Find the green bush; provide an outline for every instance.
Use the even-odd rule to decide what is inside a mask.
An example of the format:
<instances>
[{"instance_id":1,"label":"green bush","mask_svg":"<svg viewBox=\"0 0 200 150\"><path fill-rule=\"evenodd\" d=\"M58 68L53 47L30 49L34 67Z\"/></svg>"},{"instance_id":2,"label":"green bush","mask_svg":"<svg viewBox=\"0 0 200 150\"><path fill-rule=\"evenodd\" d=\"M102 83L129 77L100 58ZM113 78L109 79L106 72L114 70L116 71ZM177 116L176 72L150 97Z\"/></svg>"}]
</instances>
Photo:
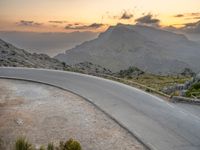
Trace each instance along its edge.
<instances>
[{"instance_id":1,"label":"green bush","mask_svg":"<svg viewBox=\"0 0 200 150\"><path fill-rule=\"evenodd\" d=\"M47 147L47 150L54 150L55 148L54 149L54 144L53 143L49 143Z\"/></svg>"},{"instance_id":2,"label":"green bush","mask_svg":"<svg viewBox=\"0 0 200 150\"><path fill-rule=\"evenodd\" d=\"M15 143L15 150L33 150L32 144L31 144L23 137L21 137L17 139Z\"/></svg>"},{"instance_id":3,"label":"green bush","mask_svg":"<svg viewBox=\"0 0 200 150\"><path fill-rule=\"evenodd\" d=\"M196 90L200 90L200 82L195 84L191 87Z\"/></svg>"},{"instance_id":4,"label":"green bush","mask_svg":"<svg viewBox=\"0 0 200 150\"><path fill-rule=\"evenodd\" d=\"M64 144L64 149L62 150L81 150L81 146L80 146L79 142L72 139L68 139L70 140L66 141L65 146Z\"/></svg>"},{"instance_id":5,"label":"green bush","mask_svg":"<svg viewBox=\"0 0 200 150\"><path fill-rule=\"evenodd\" d=\"M192 86L186 93L187 98L188 97L191 97L192 95L195 96L200 96L200 82L198 83L197 83L193 85Z\"/></svg>"},{"instance_id":6,"label":"green bush","mask_svg":"<svg viewBox=\"0 0 200 150\"><path fill-rule=\"evenodd\" d=\"M53 143L49 143L47 146L47 148L46 148L43 146L40 147L39 150L80 150L82 149L80 143L78 141L71 139L67 140L69 141L63 142L61 141L59 145L58 144L58 148L56 145L55 147ZM35 148L23 137L21 137L17 139L15 143L15 147L14 150L35 150Z\"/></svg>"}]
</instances>

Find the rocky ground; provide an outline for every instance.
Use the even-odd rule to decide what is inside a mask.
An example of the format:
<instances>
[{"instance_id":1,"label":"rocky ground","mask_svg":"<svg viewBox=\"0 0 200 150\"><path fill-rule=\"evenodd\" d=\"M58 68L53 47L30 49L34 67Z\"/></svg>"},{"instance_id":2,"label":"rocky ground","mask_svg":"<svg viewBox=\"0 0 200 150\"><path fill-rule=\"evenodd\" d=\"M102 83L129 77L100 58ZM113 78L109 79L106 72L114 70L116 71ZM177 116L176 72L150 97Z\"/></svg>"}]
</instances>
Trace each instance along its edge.
<instances>
[{"instance_id":1,"label":"rocky ground","mask_svg":"<svg viewBox=\"0 0 200 150\"><path fill-rule=\"evenodd\" d=\"M70 138L77 139L81 144L84 150L126 150L145 149L140 143L125 130L122 128L107 116L87 101L69 92L53 87L36 83L21 81L0 79L0 137L4 142L3 146L7 146L3 150L11 149L11 146L17 137L22 136L26 136L29 140L31 142L36 145L46 144L51 141L57 143L61 140L66 140Z\"/></svg>"}]
</instances>

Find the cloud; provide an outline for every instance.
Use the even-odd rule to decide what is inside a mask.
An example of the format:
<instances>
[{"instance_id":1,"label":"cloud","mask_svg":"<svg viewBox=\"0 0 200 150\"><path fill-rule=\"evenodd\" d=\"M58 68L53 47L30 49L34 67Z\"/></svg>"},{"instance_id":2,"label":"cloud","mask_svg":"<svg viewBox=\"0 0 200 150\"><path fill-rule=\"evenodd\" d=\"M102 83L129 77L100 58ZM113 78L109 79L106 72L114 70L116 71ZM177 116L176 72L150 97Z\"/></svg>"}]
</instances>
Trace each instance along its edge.
<instances>
[{"instance_id":1,"label":"cloud","mask_svg":"<svg viewBox=\"0 0 200 150\"><path fill-rule=\"evenodd\" d=\"M174 15L174 17L179 18L193 19L199 19L200 17L200 13L198 12L194 12L196 13L186 13Z\"/></svg>"},{"instance_id":2,"label":"cloud","mask_svg":"<svg viewBox=\"0 0 200 150\"><path fill-rule=\"evenodd\" d=\"M40 26L43 24L41 23L40 23L32 21L20 20L22 21L17 22L17 25L22 26L30 26L35 27Z\"/></svg>"},{"instance_id":3,"label":"cloud","mask_svg":"<svg viewBox=\"0 0 200 150\"><path fill-rule=\"evenodd\" d=\"M67 23L67 21L61 21L55 20L53 21L49 21L49 23L60 24Z\"/></svg>"},{"instance_id":4,"label":"cloud","mask_svg":"<svg viewBox=\"0 0 200 150\"><path fill-rule=\"evenodd\" d=\"M133 18L134 16L134 14L127 10L122 11L120 14L113 14L108 11L107 11L105 15L102 16L102 20L104 18L114 19L119 20L129 20Z\"/></svg>"},{"instance_id":5,"label":"cloud","mask_svg":"<svg viewBox=\"0 0 200 150\"><path fill-rule=\"evenodd\" d=\"M190 13L191 16L200 16L200 13L196 12L198 13Z\"/></svg>"},{"instance_id":6,"label":"cloud","mask_svg":"<svg viewBox=\"0 0 200 150\"><path fill-rule=\"evenodd\" d=\"M178 14L173 17L179 18L184 17L184 14Z\"/></svg>"},{"instance_id":7,"label":"cloud","mask_svg":"<svg viewBox=\"0 0 200 150\"><path fill-rule=\"evenodd\" d=\"M99 28L105 25L103 24L94 23L88 26L90 28Z\"/></svg>"},{"instance_id":8,"label":"cloud","mask_svg":"<svg viewBox=\"0 0 200 150\"><path fill-rule=\"evenodd\" d=\"M148 24L153 25L158 25L160 22L160 20L155 18L154 17L153 15L149 13L149 14L146 15L139 18L135 20L137 22L135 23L141 24L145 24L150 25Z\"/></svg>"},{"instance_id":9,"label":"cloud","mask_svg":"<svg viewBox=\"0 0 200 150\"><path fill-rule=\"evenodd\" d=\"M70 30L77 30L92 29L96 29L100 28L104 26L104 24L98 23L94 23L89 25L79 24L81 23L77 23L73 24L69 24L65 26L65 29Z\"/></svg>"},{"instance_id":10,"label":"cloud","mask_svg":"<svg viewBox=\"0 0 200 150\"><path fill-rule=\"evenodd\" d=\"M126 11L123 11L125 12L121 15L120 19L128 20L132 18L133 18L133 14L130 13Z\"/></svg>"},{"instance_id":11,"label":"cloud","mask_svg":"<svg viewBox=\"0 0 200 150\"><path fill-rule=\"evenodd\" d=\"M200 33L200 20L196 22L188 23L184 24L184 27L181 28L183 31L193 33Z\"/></svg>"}]
</instances>

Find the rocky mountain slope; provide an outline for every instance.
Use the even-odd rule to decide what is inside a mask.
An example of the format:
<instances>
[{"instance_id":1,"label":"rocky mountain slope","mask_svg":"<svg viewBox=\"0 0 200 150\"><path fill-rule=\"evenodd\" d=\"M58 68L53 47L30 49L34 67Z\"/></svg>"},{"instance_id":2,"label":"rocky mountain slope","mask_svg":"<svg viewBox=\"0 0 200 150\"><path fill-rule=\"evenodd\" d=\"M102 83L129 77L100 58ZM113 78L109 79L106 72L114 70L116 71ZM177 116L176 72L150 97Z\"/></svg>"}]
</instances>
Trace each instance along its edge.
<instances>
[{"instance_id":1,"label":"rocky mountain slope","mask_svg":"<svg viewBox=\"0 0 200 150\"><path fill-rule=\"evenodd\" d=\"M19 67L41 68L64 70L79 72L85 73L88 74L94 74L99 73L108 74L112 74L112 72L110 70L95 64L88 62L84 62L80 63L70 66L65 64L65 63L53 58L52 58L45 54L39 54L33 53L33 54L26 51L22 49L17 48L14 46L0 39L0 66Z\"/></svg>"},{"instance_id":2,"label":"rocky mountain slope","mask_svg":"<svg viewBox=\"0 0 200 150\"><path fill-rule=\"evenodd\" d=\"M65 62L70 65L71 65L87 61L96 64L100 65L109 69L114 72L117 72L129 68L130 66L134 66L143 70L143 71L158 74L174 74L182 72L185 68L189 68L196 72L200 71L200 65L199 61L200 57L200 45L194 42L190 41L183 35L182 35L167 31L150 27L143 26L137 25L127 25L119 24L116 26L110 27L107 31L99 35L97 39L87 42L77 46L73 49L67 50L65 54L58 54L55 58Z\"/></svg>"},{"instance_id":3,"label":"rocky mountain slope","mask_svg":"<svg viewBox=\"0 0 200 150\"><path fill-rule=\"evenodd\" d=\"M65 65L65 63L63 63L53 58L51 58L47 55L43 54L38 54L34 53L32 54L24 50L20 49L19 49L8 43L0 39L0 66L4 66L23 67L40 68L55 69L59 69L61 70L66 69L71 67Z\"/></svg>"}]
</instances>

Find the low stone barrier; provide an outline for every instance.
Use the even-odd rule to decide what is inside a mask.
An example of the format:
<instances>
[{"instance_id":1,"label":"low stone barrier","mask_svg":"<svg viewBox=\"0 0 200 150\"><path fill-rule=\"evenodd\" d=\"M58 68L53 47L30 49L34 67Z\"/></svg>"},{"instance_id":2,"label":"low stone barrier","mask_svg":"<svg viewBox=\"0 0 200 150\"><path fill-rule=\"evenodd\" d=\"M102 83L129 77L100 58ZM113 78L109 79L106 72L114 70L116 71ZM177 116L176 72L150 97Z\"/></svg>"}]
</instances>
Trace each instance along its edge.
<instances>
[{"instance_id":1,"label":"low stone barrier","mask_svg":"<svg viewBox=\"0 0 200 150\"><path fill-rule=\"evenodd\" d=\"M200 105L200 99L189 98L180 96L174 96L171 98L171 102L176 103L176 102L185 103L198 104Z\"/></svg>"}]
</instances>

